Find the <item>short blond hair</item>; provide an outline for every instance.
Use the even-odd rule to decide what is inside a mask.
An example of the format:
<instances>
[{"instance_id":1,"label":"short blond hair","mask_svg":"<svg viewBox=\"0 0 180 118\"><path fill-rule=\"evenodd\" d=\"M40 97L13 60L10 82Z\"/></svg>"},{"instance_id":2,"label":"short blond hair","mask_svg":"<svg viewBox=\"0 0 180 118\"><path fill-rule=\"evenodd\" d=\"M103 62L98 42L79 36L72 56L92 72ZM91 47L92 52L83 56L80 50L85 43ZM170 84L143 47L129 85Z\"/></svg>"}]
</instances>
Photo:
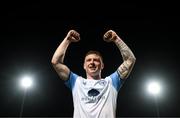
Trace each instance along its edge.
<instances>
[{"instance_id":1,"label":"short blond hair","mask_svg":"<svg viewBox=\"0 0 180 118\"><path fill-rule=\"evenodd\" d=\"M85 56L85 57L91 54L95 54L99 56L101 59L103 63L103 58L101 53L99 51L91 50L87 52Z\"/></svg>"}]
</instances>

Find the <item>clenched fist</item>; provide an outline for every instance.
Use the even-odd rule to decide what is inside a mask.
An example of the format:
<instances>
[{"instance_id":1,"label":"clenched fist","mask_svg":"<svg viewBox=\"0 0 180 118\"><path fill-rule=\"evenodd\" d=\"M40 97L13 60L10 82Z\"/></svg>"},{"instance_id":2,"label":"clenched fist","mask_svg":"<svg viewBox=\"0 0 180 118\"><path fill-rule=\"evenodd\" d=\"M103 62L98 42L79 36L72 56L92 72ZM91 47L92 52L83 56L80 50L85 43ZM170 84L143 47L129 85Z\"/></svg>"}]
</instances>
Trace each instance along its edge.
<instances>
[{"instance_id":1,"label":"clenched fist","mask_svg":"<svg viewBox=\"0 0 180 118\"><path fill-rule=\"evenodd\" d=\"M80 35L77 31L73 30L70 30L67 35L66 37L67 39L68 40L72 42L78 42L80 39Z\"/></svg>"},{"instance_id":2,"label":"clenched fist","mask_svg":"<svg viewBox=\"0 0 180 118\"><path fill-rule=\"evenodd\" d=\"M115 41L118 37L118 36L115 31L111 30L110 30L106 32L103 37L104 41L108 42Z\"/></svg>"}]
</instances>

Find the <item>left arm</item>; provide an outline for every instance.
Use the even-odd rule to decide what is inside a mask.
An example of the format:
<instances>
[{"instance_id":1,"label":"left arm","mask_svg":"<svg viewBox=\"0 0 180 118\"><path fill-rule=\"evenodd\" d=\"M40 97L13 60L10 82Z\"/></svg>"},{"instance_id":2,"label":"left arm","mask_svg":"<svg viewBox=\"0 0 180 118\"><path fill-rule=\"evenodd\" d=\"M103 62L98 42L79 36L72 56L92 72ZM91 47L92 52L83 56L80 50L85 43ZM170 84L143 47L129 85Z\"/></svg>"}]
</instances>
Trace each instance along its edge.
<instances>
[{"instance_id":1,"label":"left arm","mask_svg":"<svg viewBox=\"0 0 180 118\"><path fill-rule=\"evenodd\" d=\"M104 40L107 42L112 42L110 41L114 42L119 49L123 59L123 63L118 67L118 72L120 73L121 77L121 79L126 79L129 75L135 63L136 59L132 51L131 50L123 41L113 30L111 30L107 31L104 35Z\"/></svg>"}]
</instances>

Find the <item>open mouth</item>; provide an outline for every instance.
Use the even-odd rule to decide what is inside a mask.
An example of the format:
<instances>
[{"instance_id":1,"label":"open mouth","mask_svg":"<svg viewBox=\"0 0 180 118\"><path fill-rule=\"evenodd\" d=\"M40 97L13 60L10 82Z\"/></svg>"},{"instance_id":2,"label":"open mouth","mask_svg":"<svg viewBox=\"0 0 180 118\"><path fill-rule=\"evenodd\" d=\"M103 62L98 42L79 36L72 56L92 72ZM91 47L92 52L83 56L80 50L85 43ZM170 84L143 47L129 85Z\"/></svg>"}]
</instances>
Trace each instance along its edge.
<instances>
[{"instance_id":1,"label":"open mouth","mask_svg":"<svg viewBox=\"0 0 180 118\"><path fill-rule=\"evenodd\" d=\"M91 65L88 67L92 70L96 70L96 66Z\"/></svg>"}]
</instances>

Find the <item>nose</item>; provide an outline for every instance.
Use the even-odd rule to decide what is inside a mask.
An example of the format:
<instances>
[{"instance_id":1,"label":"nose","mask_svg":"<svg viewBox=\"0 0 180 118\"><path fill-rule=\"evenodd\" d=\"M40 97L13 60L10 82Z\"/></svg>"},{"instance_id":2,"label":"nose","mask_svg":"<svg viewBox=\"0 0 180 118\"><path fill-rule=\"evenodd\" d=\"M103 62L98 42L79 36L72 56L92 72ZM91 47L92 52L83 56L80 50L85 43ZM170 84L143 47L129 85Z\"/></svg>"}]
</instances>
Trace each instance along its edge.
<instances>
[{"instance_id":1,"label":"nose","mask_svg":"<svg viewBox=\"0 0 180 118\"><path fill-rule=\"evenodd\" d=\"M94 59L91 59L90 63L94 63Z\"/></svg>"},{"instance_id":2,"label":"nose","mask_svg":"<svg viewBox=\"0 0 180 118\"><path fill-rule=\"evenodd\" d=\"M94 60L91 60L90 63L90 65L95 66Z\"/></svg>"}]
</instances>

